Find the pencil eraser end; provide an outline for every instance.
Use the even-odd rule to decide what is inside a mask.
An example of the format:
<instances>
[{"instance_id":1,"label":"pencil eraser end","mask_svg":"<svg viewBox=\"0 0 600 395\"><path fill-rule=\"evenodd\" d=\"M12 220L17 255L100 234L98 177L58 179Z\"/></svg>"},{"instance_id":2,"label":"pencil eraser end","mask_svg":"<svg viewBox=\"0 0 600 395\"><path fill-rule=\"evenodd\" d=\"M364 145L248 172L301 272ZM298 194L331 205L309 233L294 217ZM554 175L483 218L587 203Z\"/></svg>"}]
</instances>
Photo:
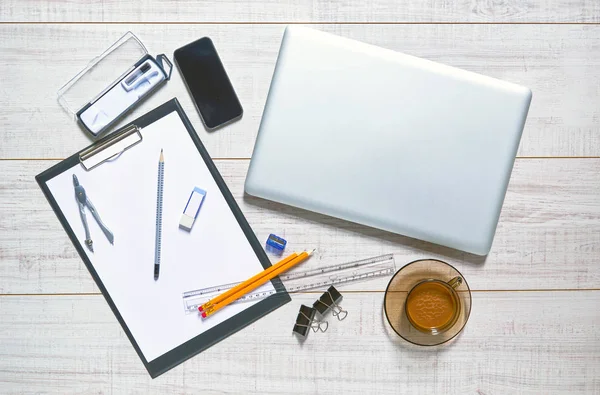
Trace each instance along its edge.
<instances>
[{"instance_id":1,"label":"pencil eraser end","mask_svg":"<svg viewBox=\"0 0 600 395\"><path fill-rule=\"evenodd\" d=\"M207 316L206 312L204 312L201 314L202 318L206 318Z\"/></svg>"},{"instance_id":2,"label":"pencil eraser end","mask_svg":"<svg viewBox=\"0 0 600 395\"><path fill-rule=\"evenodd\" d=\"M203 307L201 306L199 307L198 308L199 312L203 312Z\"/></svg>"}]
</instances>

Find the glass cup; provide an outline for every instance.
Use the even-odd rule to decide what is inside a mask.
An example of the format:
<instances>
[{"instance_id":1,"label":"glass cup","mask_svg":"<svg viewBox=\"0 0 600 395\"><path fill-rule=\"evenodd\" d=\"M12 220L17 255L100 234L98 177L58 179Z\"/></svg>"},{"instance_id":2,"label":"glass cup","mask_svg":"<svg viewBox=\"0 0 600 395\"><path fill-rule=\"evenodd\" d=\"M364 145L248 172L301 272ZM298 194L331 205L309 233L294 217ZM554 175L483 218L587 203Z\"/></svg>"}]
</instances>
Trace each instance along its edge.
<instances>
[{"instance_id":1,"label":"glass cup","mask_svg":"<svg viewBox=\"0 0 600 395\"><path fill-rule=\"evenodd\" d=\"M469 287L463 276L452 266L442 261L431 259L413 261L400 269L392 278L385 292L384 307L385 314L389 324L396 333L407 341L419 345L431 346L445 343L460 333L464 327L469 317L471 309L471 296Z\"/></svg>"}]
</instances>

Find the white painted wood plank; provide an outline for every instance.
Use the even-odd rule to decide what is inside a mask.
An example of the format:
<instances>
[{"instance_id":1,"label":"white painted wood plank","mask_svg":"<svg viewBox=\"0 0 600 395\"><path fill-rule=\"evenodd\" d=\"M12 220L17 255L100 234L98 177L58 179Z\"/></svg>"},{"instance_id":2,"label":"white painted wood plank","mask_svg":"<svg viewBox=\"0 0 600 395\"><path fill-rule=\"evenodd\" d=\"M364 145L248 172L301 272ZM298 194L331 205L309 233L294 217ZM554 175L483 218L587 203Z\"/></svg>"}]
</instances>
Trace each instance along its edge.
<instances>
[{"instance_id":1,"label":"white painted wood plank","mask_svg":"<svg viewBox=\"0 0 600 395\"><path fill-rule=\"evenodd\" d=\"M32 393L207 393L312 394L316 393L373 394L422 393L455 394L591 394L600 392L600 291L573 292L481 292L473 294L473 310L464 332L453 343L443 347L423 348L408 345L391 332L382 311L383 293L346 294L342 305L350 312L345 322L331 321L327 333L311 333L302 345L291 333L300 303L310 304L317 295L298 295L288 304L156 379L151 380L110 310L101 296L27 297L0 297L0 393Z\"/></svg>"},{"instance_id":2,"label":"white painted wood plank","mask_svg":"<svg viewBox=\"0 0 600 395\"><path fill-rule=\"evenodd\" d=\"M283 1L267 0L248 2L241 2L233 0L207 1L180 0L176 1L145 0L130 2L111 0L85 2L31 0L4 0L0 5L0 20L17 22L123 22L266 22L389 22L600 22L600 6L595 0L536 0L521 2L513 0L499 1L480 0L466 1L439 0L433 1L389 0L321 0Z\"/></svg>"},{"instance_id":3,"label":"white painted wood plank","mask_svg":"<svg viewBox=\"0 0 600 395\"><path fill-rule=\"evenodd\" d=\"M177 71L170 82L133 113L129 120L176 96L181 102L201 138L213 157L250 157L269 87L284 25L0 25L0 51L3 55L0 70L3 79L0 90L0 158L63 158L86 146L90 141L61 109L55 99L58 88L125 31L131 29L140 36L153 53L163 52L171 56L174 49L204 35L212 37L244 107L245 113L242 120L214 133L206 132ZM600 156L600 26L546 25L318 25L317 28L385 47L529 86L533 89L534 96L519 152L520 156Z\"/></svg>"},{"instance_id":4,"label":"white painted wood plank","mask_svg":"<svg viewBox=\"0 0 600 395\"><path fill-rule=\"evenodd\" d=\"M398 267L416 259L435 257L452 263L463 273L473 289L481 290L524 289L565 289L600 288L600 169L600 159L517 159L492 250L486 260L456 251L343 221L243 195L243 186L249 161L217 161L217 166L261 243L273 232L289 240L289 250L317 249L317 254L306 263L306 267L344 262L389 253L395 253ZM99 292L34 180L35 175L55 163L51 161L0 161L0 254L0 293L60 293ZM387 279L356 285L359 290L385 290Z\"/></svg>"}]
</instances>

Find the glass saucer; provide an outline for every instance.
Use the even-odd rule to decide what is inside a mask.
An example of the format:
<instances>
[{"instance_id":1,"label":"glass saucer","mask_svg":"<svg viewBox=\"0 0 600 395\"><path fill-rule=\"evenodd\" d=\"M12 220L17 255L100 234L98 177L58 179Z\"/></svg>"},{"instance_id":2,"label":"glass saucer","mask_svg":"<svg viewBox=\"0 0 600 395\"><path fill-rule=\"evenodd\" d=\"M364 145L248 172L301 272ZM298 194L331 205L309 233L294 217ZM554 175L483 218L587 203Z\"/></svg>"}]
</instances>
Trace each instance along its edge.
<instances>
[{"instance_id":1,"label":"glass saucer","mask_svg":"<svg viewBox=\"0 0 600 395\"><path fill-rule=\"evenodd\" d=\"M471 293L467 281L458 270L451 265L442 261L433 259L425 259L411 262L397 271L390 281L385 291L384 304L384 310L388 323L399 336L411 343L423 346L435 346L449 341L460 333L469 319L471 308ZM416 285L424 280L434 279L446 282L458 276L462 278L462 283L455 288L461 302L461 308L456 322L449 328L442 333L432 334L422 332L412 326L408 319L405 309L405 304L409 291Z\"/></svg>"}]
</instances>

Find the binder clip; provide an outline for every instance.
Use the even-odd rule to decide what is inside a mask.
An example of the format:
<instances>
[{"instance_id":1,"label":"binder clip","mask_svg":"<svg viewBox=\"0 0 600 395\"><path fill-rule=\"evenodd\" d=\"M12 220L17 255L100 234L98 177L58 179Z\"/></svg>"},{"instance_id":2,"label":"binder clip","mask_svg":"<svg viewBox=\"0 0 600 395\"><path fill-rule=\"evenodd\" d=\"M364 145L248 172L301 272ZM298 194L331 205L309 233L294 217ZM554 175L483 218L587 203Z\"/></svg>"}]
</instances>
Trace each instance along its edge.
<instances>
[{"instance_id":1,"label":"binder clip","mask_svg":"<svg viewBox=\"0 0 600 395\"><path fill-rule=\"evenodd\" d=\"M293 328L293 332L305 338L311 328L315 332L319 331L324 332L328 329L328 321L314 321L316 313L316 309L309 307L305 305L301 305L295 324Z\"/></svg>"},{"instance_id":2,"label":"binder clip","mask_svg":"<svg viewBox=\"0 0 600 395\"><path fill-rule=\"evenodd\" d=\"M337 290L334 286L330 286L328 290L316 301L314 302L313 307L315 309L323 316L328 310L332 310L332 315L340 321L344 320L347 317L348 313L347 311L342 309L342 307L338 304L343 297Z\"/></svg>"}]
</instances>

